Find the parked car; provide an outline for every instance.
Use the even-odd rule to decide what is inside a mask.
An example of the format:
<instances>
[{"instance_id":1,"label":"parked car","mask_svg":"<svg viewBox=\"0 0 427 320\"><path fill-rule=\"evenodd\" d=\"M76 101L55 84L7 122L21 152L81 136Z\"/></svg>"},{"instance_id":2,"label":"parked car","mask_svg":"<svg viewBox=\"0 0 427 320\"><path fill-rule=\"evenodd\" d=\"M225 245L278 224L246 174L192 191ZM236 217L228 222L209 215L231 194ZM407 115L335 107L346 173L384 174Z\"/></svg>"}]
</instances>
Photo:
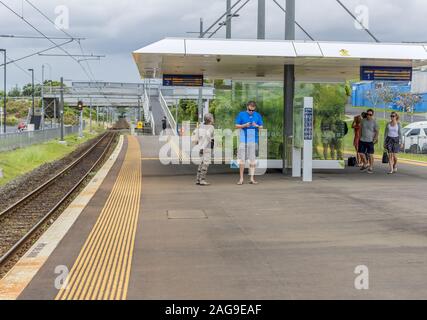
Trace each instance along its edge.
<instances>
[{"instance_id":1,"label":"parked car","mask_svg":"<svg viewBox=\"0 0 427 320\"><path fill-rule=\"evenodd\" d=\"M427 121L423 122L416 122L409 125L403 128L403 139L405 152L414 153L427 153Z\"/></svg>"}]
</instances>

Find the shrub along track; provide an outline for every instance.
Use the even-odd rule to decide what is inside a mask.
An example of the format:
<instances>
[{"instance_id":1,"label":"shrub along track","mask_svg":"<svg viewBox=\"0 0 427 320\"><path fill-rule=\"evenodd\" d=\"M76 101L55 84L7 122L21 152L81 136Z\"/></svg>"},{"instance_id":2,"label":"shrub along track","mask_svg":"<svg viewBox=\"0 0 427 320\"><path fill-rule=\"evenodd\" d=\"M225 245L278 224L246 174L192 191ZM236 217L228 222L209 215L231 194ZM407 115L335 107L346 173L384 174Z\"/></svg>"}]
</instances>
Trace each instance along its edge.
<instances>
[{"instance_id":1,"label":"shrub along track","mask_svg":"<svg viewBox=\"0 0 427 320\"><path fill-rule=\"evenodd\" d=\"M82 189L91 176L101 165L111 152L117 137L117 133L107 132L97 139L90 145L86 149L80 156L56 175L33 190L20 200L2 212L0 214L0 279L29 248L50 224L54 221L73 199L80 189Z\"/></svg>"}]
</instances>

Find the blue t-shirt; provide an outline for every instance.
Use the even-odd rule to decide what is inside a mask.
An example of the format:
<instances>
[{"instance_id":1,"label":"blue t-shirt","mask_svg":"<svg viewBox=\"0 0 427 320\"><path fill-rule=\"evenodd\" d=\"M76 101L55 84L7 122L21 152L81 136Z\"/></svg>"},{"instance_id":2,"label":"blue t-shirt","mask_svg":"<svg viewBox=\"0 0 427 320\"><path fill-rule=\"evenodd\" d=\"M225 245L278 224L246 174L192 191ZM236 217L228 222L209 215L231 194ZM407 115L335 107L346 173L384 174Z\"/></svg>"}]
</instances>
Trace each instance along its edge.
<instances>
[{"instance_id":1,"label":"blue t-shirt","mask_svg":"<svg viewBox=\"0 0 427 320\"><path fill-rule=\"evenodd\" d=\"M263 121L262 117L259 113L255 112L251 115L246 111L242 111L244 112L240 112L236 119L235 124L238 125L243 125L247 123L255 123L259 126L263 126ZM245 143L259 143L259 129L253 126L247 128L241 129L240 136L240 142Z\"/></svg>"}]
</instances>

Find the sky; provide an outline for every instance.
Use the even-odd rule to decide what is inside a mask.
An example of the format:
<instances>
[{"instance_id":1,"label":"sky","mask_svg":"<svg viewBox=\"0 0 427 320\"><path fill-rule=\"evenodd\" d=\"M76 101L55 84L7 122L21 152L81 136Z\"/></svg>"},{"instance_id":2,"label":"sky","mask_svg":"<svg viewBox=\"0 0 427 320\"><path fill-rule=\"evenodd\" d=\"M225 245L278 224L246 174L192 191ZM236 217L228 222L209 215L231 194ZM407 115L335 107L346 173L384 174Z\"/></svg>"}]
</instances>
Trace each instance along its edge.
<instances>
[{"instance_id":1,"label":"sky","mask_svg":"<svg viewBox=\"0 0 427 320\"><path fill-rule=\"evenodd\" d=\"M69 57L58 57L36 56L8 65L8 88L23 85L31 81L31 75L27 70L34 67L36 82L40 82L42 78L41 72L43 63L45 67L45 78L57 80L62 76L66 80L83 81L96 80L114 82L141 82L140 77L131 55L133 51L166 37L196 37L188 32L199 31L199 18L204 18L205 28L211 25L225 12L226 0L18 0L0 0L0 35L42 36L34 27L44 34L51 37L67 37L28 3L33 4L51 20L63 23L64 31L75 37L83 37L81 44L84 54L105 55L100 61L81 62L85 70L75 61ZM383 42L427 42L427 29L425 19L427 15L427 0L341 0L356 15L365 17L373 34ZM317 40L356 41L373 42L365 31L357 29L353 20L335 0L296 0L296 20ZM232 38L255 39L257 35L257 0L251 0L239 13L239 17L234 19L232 25ZM53 46L47 39L13 39L0 37L0 49L8 49L7 57L13 60ZM284 39L285 27L285 15L272 0L266 0L266 39ZM63 47L71 54L82 54L79 44L75 41ZM215 38L225 38L225 27L215 34ZM308 39L297 27L297 39ZM56 49L45 53L54 54L65 54L62 50ZM277 0L284 8L286 0ZM11 12L6 6L15 11L18 16ZM53 40L56 44L66 40Z\"/></svg>"}]
</instances>

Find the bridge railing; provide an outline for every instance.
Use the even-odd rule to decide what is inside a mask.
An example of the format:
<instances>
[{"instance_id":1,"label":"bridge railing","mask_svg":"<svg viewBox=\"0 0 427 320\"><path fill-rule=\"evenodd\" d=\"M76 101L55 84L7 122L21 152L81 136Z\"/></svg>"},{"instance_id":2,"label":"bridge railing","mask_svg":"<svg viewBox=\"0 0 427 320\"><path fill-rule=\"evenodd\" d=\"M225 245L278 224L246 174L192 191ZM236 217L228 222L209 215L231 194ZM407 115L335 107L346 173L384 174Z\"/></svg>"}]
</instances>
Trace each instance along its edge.
<instances>
[{"instance_id":1,"label":"bridge railing","mask_svg":"<svg viewBox=\"0 0 427 320\"><path fill-rule=\"evenodd\" d=\"M144 96L143 103L144 117L147 121L151 118L152 114L150 117L151 112L150 109L150 101L147 90L144 90Z\"/></svg>"},{"instance_id":2,"label":"bridge railing","mask_svg":"<svg viewBox=\"0 0 427 320\"><path fill-rule=\"evenodd\" d=\"M177 125L176 121L172 115L172 114L162 93L160 89L159 92L159 101L164 113L165 114L168 121L172 130L171 131L175 134L173 135L178 135L177 129Z\"/></svg>"},{"instance_id":3,"label":"bridge railing","mask_svg":"<svg viewBox=\"0 0 427 320\"><path fill-rule=\"evenodd\" d=\"M14 133L0 134L0 152L10 151L16 149L25 147L50 141L60 137L60 128L53 128L37 131L27 131ZM68 135L80 132L79 131L79 126L65 126L64 129L64 134Z\"/></svg>"}]
</instances>

